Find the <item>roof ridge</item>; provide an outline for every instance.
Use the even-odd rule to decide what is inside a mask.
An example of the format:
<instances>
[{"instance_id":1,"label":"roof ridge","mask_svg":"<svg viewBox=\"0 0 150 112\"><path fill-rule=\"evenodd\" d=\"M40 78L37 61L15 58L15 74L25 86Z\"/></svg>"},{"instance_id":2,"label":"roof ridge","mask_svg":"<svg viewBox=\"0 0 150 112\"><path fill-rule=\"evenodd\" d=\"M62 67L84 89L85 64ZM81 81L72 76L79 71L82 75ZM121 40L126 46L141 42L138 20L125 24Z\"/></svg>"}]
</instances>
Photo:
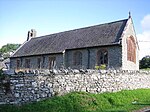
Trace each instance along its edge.
<instances>
[{"instance_id":1,"label":"roof ridge","mask_svg":"<svg viewBox=\"0 0 150 112\"><path fill-rule=\"evenodd\" d=\"M98 26L109 24L111 24L123 21L128 20L129 19L121 19L123 20L118 20L110 22L100 24L88 26L87 27L83 27L70 30L62 31L55 33L45 35L32 38L30 39L40 39L38 38L45 37L46 39L47 36L54 35L62 33L71 32L69 31L74 31L78 30L85 29L93 27Z\"/></svg>"}]
</instances>

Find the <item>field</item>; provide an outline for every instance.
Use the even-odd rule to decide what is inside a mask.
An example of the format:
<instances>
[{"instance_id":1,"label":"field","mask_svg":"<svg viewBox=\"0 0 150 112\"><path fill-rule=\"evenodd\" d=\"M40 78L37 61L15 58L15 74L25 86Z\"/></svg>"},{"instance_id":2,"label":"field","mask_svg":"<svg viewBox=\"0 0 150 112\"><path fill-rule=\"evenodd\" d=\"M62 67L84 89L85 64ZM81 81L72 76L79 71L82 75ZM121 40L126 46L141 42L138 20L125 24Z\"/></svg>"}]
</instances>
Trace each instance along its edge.
<instances>
[{"instance_id":1,"label":"field","mask_svg":"<svg viewBox=\"0 0 150 112\"><path fill-rule=\"evenodd\" d=\"M138 89L136 90L126 90L114 93L93 94L89 93L81 92L74 92L67 94L63 96L56 96L52 98L38 102L31 103L29 104L25 104L21 106L7 105L0 105L0 112L132 112L133 110L137 110L144 107L150 106L150 89Z\"/></svg>"}]
</instances>

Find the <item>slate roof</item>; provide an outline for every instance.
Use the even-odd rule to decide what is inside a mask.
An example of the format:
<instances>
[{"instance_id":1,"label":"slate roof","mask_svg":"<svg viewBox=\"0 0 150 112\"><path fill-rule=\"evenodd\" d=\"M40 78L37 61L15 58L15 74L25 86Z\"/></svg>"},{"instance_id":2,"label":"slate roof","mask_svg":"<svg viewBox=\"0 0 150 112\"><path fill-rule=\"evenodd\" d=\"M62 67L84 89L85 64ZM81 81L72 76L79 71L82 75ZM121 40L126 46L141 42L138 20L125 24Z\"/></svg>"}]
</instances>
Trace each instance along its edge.
<instances>
[{"instance_id":1,"label":"slate roof","mask_svg":"<svg viewBox=\"0 0 150 112\"><path fill-rule=\"evenodd\" d=\"M77 29L63 32L52 34L44 36L31 38L31 39L23 44L11 57L16 57L27 56L44 54L57 53L62 53L64 50L69 49L84 48L88 47L101 46L109 45L118 44L120 38L125 26L128 19L124 19L124 20L117 21L109 23L102 24L88 27Z\"/></svg>"}]
</instances>

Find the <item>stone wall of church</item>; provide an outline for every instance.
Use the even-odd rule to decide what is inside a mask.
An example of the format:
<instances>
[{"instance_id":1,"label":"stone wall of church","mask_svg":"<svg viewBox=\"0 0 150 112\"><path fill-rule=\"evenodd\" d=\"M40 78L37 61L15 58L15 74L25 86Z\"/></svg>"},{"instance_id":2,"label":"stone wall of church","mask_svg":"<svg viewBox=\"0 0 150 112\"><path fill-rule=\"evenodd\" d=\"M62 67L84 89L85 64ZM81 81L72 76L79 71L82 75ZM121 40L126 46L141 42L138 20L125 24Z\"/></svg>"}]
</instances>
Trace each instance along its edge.
<instances>
[{"instance_id":1,"label":"stone wall of church","mask_svg":"<svg viewBox=\"0 0 150 112\"><path fill-rule=\"evenodd\" d=\"M49 67L49 57L53 56L56 57L56 67L54 68L60 68L65 65L65 68L69 68L76 69L86 68L95 69L95 68L97 61L97 54L98 50L106 49L108 52L108 67L112 69L112 68L115 69L121 68L122 64L121 59L122 61L122 54L121 47L119 46L110 46L108 47L101 47L89 48L83 49L71 50L67 50L65 51L65 55L63 54L48 55L36 56L28 57L16 58L12 58L11 61L11 69L16 69L17 67L17 61L19 58L21 64L20 69L25 69L25 59L30 59L30 69L38 69L37 60L39 58L41 58L41 68L44 69L48 69ZM76 66L78 65L74 65L74 59L73 54L78 51L80 51L82 54L82 65Z\"/></svg>"},{"instance_id":2,"label":"stone wall of church","mask_svg":"<svg viewBox=\"0 0 150 112\"><path fill-rule=\"evenodd\" d=\"M90 48L82 49L74 50L70 50L66 51L65 55L66 57L65 62L66 62L65 64L67 69L69 67L75 69L86 68L95 69L95 68L97 61L97 52L100 50L106 49L108 52L108 68L113 69L121 69L122 63L122 50L121 46L118 45L118 46L101 47ZM73 65L73 57L74 59L73 54L76 52L79 51L82 53L82 66L77 66Z\"/></svg>"},{"instance_id":3,"label":"stone wall of church","mask_svg":"<svg viewBox=\"0 0 150 112\"><path fill-rule=\"evenodd\" d=\"M76 70L68 70L64 69L66 70L56 70L50 73L45 72L45 75L42 71L42 74L33 74L31 73L23 75L11 75L9 79L4 80L0 81L1 88L0 89L0 104L15 104L29 102L36 101L57 95L63 95L70 92L75 91L82 91L92 93L114 92L115 92L123 90L129 90L141 88L150 88L150 82L149 84L150 78L150 72L146 71L129 71L111 70L107 71L103 70L103 71L88 70L84 71L84 70L80 71Z\"/></svg>"},{"instance_id":4,"label":"stone wall of church","mask_svg":"<svg viewBox=\"0 0 150 112\"><path fill-rule=\"evenodd\" d=\"M108 50L108 67L111 69L122 69L122 47L120 46L111 46L113 47L109 47Z\"/></svg>"},{"instance_id":5,"label":"stone wall of church","mask_svg":"<svg viewBox=\"0 0 150 112\"><path fill-rule=\"evenodd\" d=\"M39 69L38 66L37 59L40 58L41 58L41 65L40 63L41 69L48 69L49 67L49 57L54 57L52 56L56 57L56 68L60 68L63 64L63 58L62 54L55 54L53 55L49 55L35 56L26 57L16 58L11 58L10 64L10 68L13 69L17 69L17 60L20 60L21 66L19 68L20 70L25 69L25 59L30 59L30 69L29 67L30 70L35 69Z\"/></svg>"}]
</instances>

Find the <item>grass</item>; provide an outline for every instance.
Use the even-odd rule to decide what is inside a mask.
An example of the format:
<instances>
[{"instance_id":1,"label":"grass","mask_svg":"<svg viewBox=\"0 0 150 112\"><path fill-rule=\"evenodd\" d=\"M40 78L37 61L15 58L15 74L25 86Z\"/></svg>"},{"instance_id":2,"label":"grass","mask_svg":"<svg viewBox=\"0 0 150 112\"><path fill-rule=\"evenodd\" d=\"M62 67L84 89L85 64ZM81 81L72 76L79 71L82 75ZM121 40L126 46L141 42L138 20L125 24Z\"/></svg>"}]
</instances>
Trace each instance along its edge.
<instances>
[{"instance_id":1,"label":"grass","mask_svg":"<svg viewBox=\"0 0 150 112\"><path fill-rule=\"evenodd\" d=\"M150 71L150 68L144 68L142 69L139 70L143 70Z\"/></svg>"},{"instance_id":2,"label":"grass","mask_svg":"<svg viewBox=\"0 0 150 112\"><path fill-rule=\"evenodd\" d=\"M23 106L7 105L0 105L0 112L129 112L142 108L146 106L150 106L150 89L138 89L136 90L126 90L114 93L93 94L89 93L81 92L74 92L67 94L63 96L58 96L45 100L38 102L27 104L21 105ZM134 104L132 103L133 101L134 103Z\"/></svg>"}]
</instances>

